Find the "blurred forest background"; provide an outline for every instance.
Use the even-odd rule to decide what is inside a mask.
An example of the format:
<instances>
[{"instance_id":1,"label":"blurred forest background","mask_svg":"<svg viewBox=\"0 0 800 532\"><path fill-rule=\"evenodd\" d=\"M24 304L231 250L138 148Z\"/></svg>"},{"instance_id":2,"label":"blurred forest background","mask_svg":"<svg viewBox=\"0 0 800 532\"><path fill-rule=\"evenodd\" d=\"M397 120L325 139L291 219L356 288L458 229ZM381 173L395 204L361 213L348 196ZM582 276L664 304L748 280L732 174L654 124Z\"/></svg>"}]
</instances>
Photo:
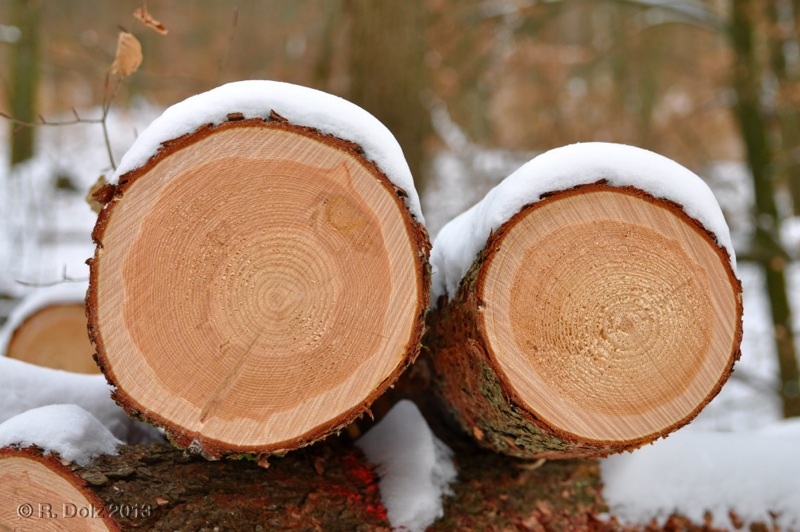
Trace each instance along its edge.
<instances>
[{"instance_id":1,"label":"blurred forest background","mask_svg":"<svg viewBox=\"0 0 800 532\"><path fill-rule=\"evenodd\" d=\"M121 27L137 36L144 52L141 68L121 83L108 116L110 150L117 160L139 131L166 106L229 81L258 78L288 81L328 91L360 104L384 122L397 136L415 176L431 234L521 164L543 150L579 141L617 141L650 149L678 161L705 178L721 202L732 231L747 295L744 357L762 361L757 369L736 371L738 385L767 397L765 409L779 416L800 416L800 379L796 347L800 294L796 265L800 244L800 0L196 0L151 0L146 7L170 32L163 36L132 17L140 1L64 0L4 0L0 5L0 107L5 116L2 155L3 208L4 276L13 280L0 285L6 299L20 297L20 278L42 283L52 280L52 269L31 275L32 265L20 249L29 246L31 223L45 227L60 197L72 191L81 194L98 175L111 173L114 160L105 156L105 140L97 123L28 127L24 123L101 119L108 96L107 78ZM35 233L41 244L67 237L52 230ZM30 162L47 154L47 171L36 170ZM26 188L25 179L45 181L47 189ZM31 205L44 212L31 222ZM84 155L90 146L100 157ZM25 204L25 193L36 197Z\"/></svg>"}]
</instances>

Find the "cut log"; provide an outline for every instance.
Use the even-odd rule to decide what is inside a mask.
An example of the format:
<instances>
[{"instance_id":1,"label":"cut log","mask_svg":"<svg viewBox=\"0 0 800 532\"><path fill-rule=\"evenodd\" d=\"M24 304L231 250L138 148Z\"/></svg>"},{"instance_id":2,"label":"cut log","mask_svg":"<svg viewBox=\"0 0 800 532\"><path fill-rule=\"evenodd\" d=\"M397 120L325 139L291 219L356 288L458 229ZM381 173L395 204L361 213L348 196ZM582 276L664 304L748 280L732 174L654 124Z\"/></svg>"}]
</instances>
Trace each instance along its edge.
<instances>
[{"instance_id":1,"label":"cut log","mask_svg":"<svg viewBox=\"0 0 800 532\"><path fill-rule=\"evenodd\" d=\"M490 236L452 297L443 297L431 318L430 346L440 393L459 424L485 447L515 456L559 458L603 455L635 448L664 436L689 422L720 391L740 353L742 305L740 284L732 268L731 257L711 232L672 201L657 198L637 188L595 183L546 195L515 213Z\"/></svg>"},{"instance_id":2,"label":"cut log","mask_svg":"<svg viewBox=\"0 0 800 532\"><path fill-rule=\"evenodd\" d=\"M401 190L354 144L278 117L243 119L239 112L217 126L208 125L167 143L146 164L121 176L118 184L100 192L110 200L100 214L93 235L98 248L92 261L88 307L91 334L103 372L117 388L114 397L129 413L164 428L174 443L214 458L229 454L275 454L308 444L342 428L366 412L373 400L389 387L418 354L429 297L428 244L426 232L404 204L407 191Z\"/></svg>"},{"instance_id":3,"label":"cut log","mask_svg":"<svg viewBox=\"0 0 800 532\"><path fill-rule=\"evenodd\" d=\"M92 357L94 349L88 338L85 304L79 302L71 304L54 304L38 310L17 327L11 336L6 349L6 356L36 365L78 373L95 374L101 372Z\"/></svg>"},{"instance_id":4,"label":"cut log","mask_svg":"<svg viewBox=\"0 0 800 532\"><path fill-rule=\"evenodd\" d=\"M84 301L87 287L86 283L62 283L54 286L39 288L28 295L13 309L6 324L0 330L0 354L36 365L79 373L98 374L100 371L92 356L94 351L87 334L87 319Z\"/></svg>"}]
</instances>

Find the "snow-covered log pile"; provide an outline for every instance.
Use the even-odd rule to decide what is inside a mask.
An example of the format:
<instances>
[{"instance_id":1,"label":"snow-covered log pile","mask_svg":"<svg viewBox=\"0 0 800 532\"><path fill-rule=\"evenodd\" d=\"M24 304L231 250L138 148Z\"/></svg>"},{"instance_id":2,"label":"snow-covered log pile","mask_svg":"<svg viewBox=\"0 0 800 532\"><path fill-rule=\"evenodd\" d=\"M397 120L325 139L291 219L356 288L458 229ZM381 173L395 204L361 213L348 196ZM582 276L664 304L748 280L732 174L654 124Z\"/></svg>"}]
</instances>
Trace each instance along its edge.
<instances>
[{"instance_id":1,"label":"snow-covered log pile","mask_svg":"<svg viewBox=\"0 0 800 532\"><path fill-rule=\"evenodd\" d=\"M542 467L524 459L600 456L641 446L686 425L713 397L729 377L741 343L741 289L726 225L710 190L689 171L651 152L610 144L575 145L538 156L441 231L431 253L418 196L401 151L390 132L362 109L331 95L282 83L252 81L226 85L173 106L140 135L109 183L94 193L102 207L93 234L96 244L87 299L89 332L103 376L76 375L0 357L0 525L37 528L53 515L102 530L138 526L168 529L243 528L258 524L271 529L358 528L423 530L439 517L442 528L615 529L619 524L603 514L598 463L567 461ZM404 378L398 388L424 406L425 418L410 402L401 402L355 443L332 436L361 416L397 382L419 353L428 321L427 351L415 377ZM160 432L127 416L161 427L173 443L198 457L156 445L120 445L159 440ZM435 403L427 386L409 387L419 377L437 388L445 406ZM513 457L478 450L477 443ZM463 431L449 428L448 411ZM607 469L624 478L618 461ZM256 460L205 461L226 456ZM615 495L631 507L622 488Z\"/></svg>"},{"instance_id":2,"label":"snow-covered log pile","mask_svg":"<svg viewBox=\"0 0 800 532\"><path fill-rule=\"evenodd\" d=\"M99 369L93 358L94 348L88 340L86 314L84 301L87 289L86 282L57 284L53 286L38 288L27 296L15 307L8 320L0 329L0 356L6 356L41 366L81 373L99 373Z\"/></svg>"},{"instance_id":3,"label":"snow-covered log pile","mask_svg":"<svg viewBox=\"0 0 800 532\"><path fill-rule=\"evenodd\" d=\"M460 425L486 447L515 456L556 458L603 455L635 448L664 436L689 422L722 389L739 354L742 332L741 285L735 274L735 258L725 220L712 193L699 177L664 157L634 147L588 142L554 150L533 159L497 186L480 202L445 226L436 238L432 253L434 272L433 297L438 300L429 341L442 394Z\"/></svg>"}]
</instances>

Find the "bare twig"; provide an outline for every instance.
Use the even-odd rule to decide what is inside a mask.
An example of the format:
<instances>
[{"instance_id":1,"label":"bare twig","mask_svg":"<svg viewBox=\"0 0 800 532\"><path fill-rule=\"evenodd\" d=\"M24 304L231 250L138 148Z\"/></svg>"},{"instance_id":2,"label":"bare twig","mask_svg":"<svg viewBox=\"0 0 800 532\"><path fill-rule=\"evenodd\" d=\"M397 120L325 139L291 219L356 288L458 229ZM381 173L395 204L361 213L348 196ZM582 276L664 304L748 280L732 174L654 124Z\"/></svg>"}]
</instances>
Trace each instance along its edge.
<instances>
[{"instance_id":1,"label":"bare twig","mask_svg":"<svg viewBox=\"0 0 800 532\"><path fill-rule=\"evenodd\" d=\"M20 280L15 280L16 283L27 287L37 287L37 288L54 286L68 282L88 282L88 278L74 278L67 275L66 270L66 265L64 265L62 272L62 278L59 280L48 282L43 283L39 282L32 282Z\"/></svg>"}]
</instances>

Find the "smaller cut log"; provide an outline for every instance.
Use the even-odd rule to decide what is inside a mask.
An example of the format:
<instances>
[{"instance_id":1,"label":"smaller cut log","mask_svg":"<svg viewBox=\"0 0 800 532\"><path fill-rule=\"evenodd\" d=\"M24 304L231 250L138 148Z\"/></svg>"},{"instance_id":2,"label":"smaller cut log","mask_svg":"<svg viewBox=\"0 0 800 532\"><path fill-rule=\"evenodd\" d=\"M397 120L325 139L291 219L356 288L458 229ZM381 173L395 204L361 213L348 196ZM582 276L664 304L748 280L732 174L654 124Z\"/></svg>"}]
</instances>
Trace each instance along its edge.
<instances>
[{"instance_id":1,"label":"smaller cut log","mask_svg":"<svg viewBox=\"0 0 800 532\"><path fill-rule=\"evenodd\" d=\"M625 146L583 144L557 150L531 162L489 194L485 200L443 229L435 242L431 258L438 273L439 305L432 315L428 339L440 394L460 425L486 447L515 456L559 458L602 455L632 449L666 435L689 422L720 391L740 353L742 308L741 286L735 274L728 232L712 194L701 180L678 165L652 153ZM468 256L476 234L485 238L476 255ZM568 188L555 191L546 189L559 184ZM667 197L654 197L652 189Z\"/></svg>"},{"instance_id":2,"label":"smaller cut log","mask_svg":"<svg viewBox=\"0 0 800 532\"><path fill-rule=\"evenodd\" d=\"M97 195L107 200L92 235L98 247L92 260L88 308L91 334L103 372L116 388L114 398L130 413L165 429L173 443L208 456L280 453L309 444L343 428L362 415L418 355L429 298L428 242L414 189L399 147L385 128L359 108L340 99L305 88L267 82L244 82L219 88L172 107L143 134L125 158L116 180ZM176 138L172 137L198 121L201 125ZM139 157L139 167L126 161Z\"/></svg>"},{"instance_id":3,"label":"smaller cut log","mask_svg":"<svg viewBox=\"0 0 800 532\"><path fill-rule=\"evenodd\" d=\"M78 285L64 285L38 290L22 301L12 314L0 335L0 346L5 356L40 366L79 373L94 374L101 373L93 358L94 350L88 336L85 302L86 284Z\"/></svg>"}]
</instances>

